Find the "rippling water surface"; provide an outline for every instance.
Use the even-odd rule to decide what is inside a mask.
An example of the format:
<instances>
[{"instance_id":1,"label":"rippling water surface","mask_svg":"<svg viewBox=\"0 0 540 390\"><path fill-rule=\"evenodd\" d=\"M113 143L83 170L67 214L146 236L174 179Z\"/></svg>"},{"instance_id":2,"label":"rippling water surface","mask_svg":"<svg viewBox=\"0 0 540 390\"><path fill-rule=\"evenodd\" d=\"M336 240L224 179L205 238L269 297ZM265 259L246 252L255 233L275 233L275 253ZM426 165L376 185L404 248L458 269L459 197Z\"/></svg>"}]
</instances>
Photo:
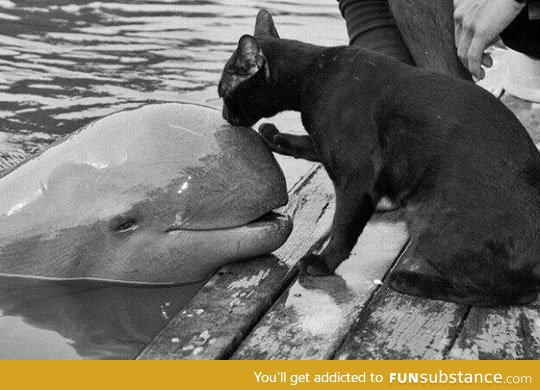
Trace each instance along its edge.
<instances>
[{"instance_id":1,"label":"rippling water surface","mask_svg":"<svg viewBox=\"0 0 540 390\"><path fill-rule=\"evenodd\" d=\"M44 0L0 0L0 170L16 164L62 135L68 134L88 122L113 112L147 103L169 101L194 101L220 106L215 88L223 65L234 49L238 38L245 33L252 33L256 14L259 8L266 8L273 14L280 36L328 46L347 44L346 33L334 0L247 1L135 0L119 2ZM0 278L0 358L130 358L137 354L196 291L197 287L165 289L139 289L111 286L74 286L13 278ZM293 163L280 159L284 164L294 170Z\"/></svg>"},{"instance_id":2,"label":"rippling water surface","mask_svg":"<svg viewBox=\"0 0 540 390\"><path fill-rule=\"evenodd\" d=\"M69 133L91 120L113 112L151 102L187 100L217 104L216 87L222 67L241 35L252 32L257 8L266 8L274 15L280 34L284 37L325 45L346 44L346 33L334 0L274 1L207 1L173 0L108 2L84 1L0 0L0 131L11 135L0 134L0 148L9 149L16 159L16 149L26 152L34 151L35 147L51 141L55 136Z\"/></svg>"}]
</instances>

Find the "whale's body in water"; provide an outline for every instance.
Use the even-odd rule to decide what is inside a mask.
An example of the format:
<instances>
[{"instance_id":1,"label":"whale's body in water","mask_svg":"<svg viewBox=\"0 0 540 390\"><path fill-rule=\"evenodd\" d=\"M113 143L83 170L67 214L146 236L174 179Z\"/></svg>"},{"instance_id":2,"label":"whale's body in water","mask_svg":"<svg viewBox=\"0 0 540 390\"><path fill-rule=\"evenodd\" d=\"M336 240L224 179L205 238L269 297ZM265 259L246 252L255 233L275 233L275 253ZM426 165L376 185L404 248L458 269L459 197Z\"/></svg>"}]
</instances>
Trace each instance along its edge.
<instances>
[{"instance_id":1,"label":"whale's body in water","mask_svg":"<svg viewBox=\"0 0 540 390\"><path fill-rule=\"evenodd\" d=\"M135 110L117 113L91 123L14 168L0 174L0 274L30 276L60 279L99 279L146 283L192 283L205 279L221 266L229 262L270 252L282 245L291 231L291 219L270 211L288 202L283 174L271 153L252 129L230 126L223 121L218 110L191 104L169 103L144 106Z\"/></svg>"}]
</instances>

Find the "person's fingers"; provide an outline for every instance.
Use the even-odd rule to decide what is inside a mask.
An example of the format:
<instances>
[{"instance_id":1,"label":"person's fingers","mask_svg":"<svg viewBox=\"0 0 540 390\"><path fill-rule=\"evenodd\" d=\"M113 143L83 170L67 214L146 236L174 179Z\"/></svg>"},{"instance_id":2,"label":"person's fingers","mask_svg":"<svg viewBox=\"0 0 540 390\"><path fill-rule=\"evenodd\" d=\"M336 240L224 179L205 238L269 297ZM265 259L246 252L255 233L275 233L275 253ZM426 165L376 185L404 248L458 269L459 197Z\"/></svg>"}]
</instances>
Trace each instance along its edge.
<instances>
[{"instance_id":1,"label":"person's fingers","mask_svg":"<svg viewBox=\"0 0 540 390\"><path fill-rule=\"evenodd\" d=\"M468 53L472 38L472 34L470 30L467 29L467 26L463 26L462 29L457 46L457 52L458 56L466 68L469 68L468 63Z\"/></svg>"},{"instance_id":2,"label":"person's fingers","mask_svg":"<svg viewBox=\"0 0 540 390\"><path fill-rule=\"evenodd\" d=\"M456 22L455 25L455 36L454 34L455 44L456 48L459 48L459 44L461 37L462 32L462 28L461 24Z\"/></svg>"},{"instance_id":3,"label":"person's fingers","mask_svg":"<svg viewBox=\"0 0 540 390\"><path fill-rule=\"evenodd\" d=\"M492 67L493 63L493 60L490 54L488 53L484 53L482 56L482 62L481 60L482 65L488 68Z\"/></svg>"},{"instance_id":4,"label":"person's fingers","mask_svg":"<svg viewBox=\"0 0 540 390\"><path fill-rule=\"evenodd\" d=\"M504 92L504 90L502 86L499 85L494 87L489 90L490 93L497 98L500 98Z\"/></svg>"},{"instance_id":5,"label":"person's fingers","mask_svg":"<svg viewBox=\"0 0 540 390\"><path fill-rule=\"evenodd\" d=\"M454 14L454 34L455 44L456 48L458 48L462 32L462 15L459 8L459 3L458 5L455 1L455 6L456 6Z\"/></svg>"},{"instance_id":6,"label":"person's fingers","mask_svg":"<svg viewBox=\"0 0 540 390\"><path fill-rule=\"evenodd\" d=\"M489 42L488 46L497 46L504 47L504 44L503 44L499 35L497 35Z\"/></svg>"},{"instance_id":7,"label":"person's fingers","mask_svg":"<svg viewBox=\"0 0 540 390\"><path fill-rule=\"evenodd\" d=\"M480 81L481 80L485 78L485 72L481 67L480 70L478 74L478 76L474 75L472 75L473 80L475 83Z\"/></svg>"},{"instance_id":8,"label":"person's fingers","mask_svg":"<svg viewBox=\"0 0 540 390\"><path fill-rule=\"evenodd\" d=\"M467 66L470 72L477 80L481 80L485 75L483 70L481 66L482 59L486 45L484 41L478 33L471 40L466 54L467 60Z\"/></svg>"}]
</instances>

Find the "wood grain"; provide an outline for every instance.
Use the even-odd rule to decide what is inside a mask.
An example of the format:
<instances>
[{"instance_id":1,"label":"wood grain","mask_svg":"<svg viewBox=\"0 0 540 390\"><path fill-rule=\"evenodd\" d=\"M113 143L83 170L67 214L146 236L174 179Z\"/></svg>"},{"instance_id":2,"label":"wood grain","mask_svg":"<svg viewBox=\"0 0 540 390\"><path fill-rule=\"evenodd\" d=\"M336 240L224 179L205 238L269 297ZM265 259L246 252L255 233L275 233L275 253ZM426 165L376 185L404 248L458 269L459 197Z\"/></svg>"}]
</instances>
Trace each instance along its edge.
<instances>
[{"instance_id":1,"label":"wood grain","mask_svg":"<svg viewBox=\"0 0 540 390\"><path fill-rule=\"evenodd\" d=\"M380 282L406 242L408 238L404 223L399 217L399 213L377 214L365 228L349 259L340 265L333 276L319 277L301 276L263 318L233 356L232 359L327 359L331 357L349 331L364 306L378 287ZM331 217L333 212L325 215Z\"/></svg>"},{"instance_id":2,"label":"wood grain","mask_svg":"<svg viewBox=\"0 0 540 390\"><path fill-rule=\"evenodd\" d=\"M448 355L448 359L529 359L536 360L540 358L540 299L534 303L524 307L480 308L473 308L467 318L456 342Z\"/></svg>"},{"instance_id":3,"label":"wood grain","mask_svg":"<svg viewBox=\"0 0 540 390\"><path fill-rule=\"evenodd\" d=\"M354 330L350 334L336 355L336 359L427 359L434 360L443 359L448 349L452 346L464 317L469 307L448 302L426 299L400 294L384 286L377 294L367 309L363 314Z\"/></svg>"}]
</instances>

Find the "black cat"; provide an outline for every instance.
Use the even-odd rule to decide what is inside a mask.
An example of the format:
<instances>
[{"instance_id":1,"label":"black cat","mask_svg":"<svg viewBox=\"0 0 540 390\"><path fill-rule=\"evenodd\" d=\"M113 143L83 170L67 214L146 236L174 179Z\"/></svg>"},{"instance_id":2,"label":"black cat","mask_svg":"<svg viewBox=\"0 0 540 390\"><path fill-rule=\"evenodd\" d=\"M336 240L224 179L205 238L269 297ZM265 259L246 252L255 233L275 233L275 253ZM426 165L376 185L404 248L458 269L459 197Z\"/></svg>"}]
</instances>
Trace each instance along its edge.
<instances>
[{"instance_id":1,"label":"black cat","mask_svg":"<svg viewBox=\"0 0 540 390\"><path fill-rule=\"evenodd\" d=\"M390 275L390 287L405 293L477 305L524 304L536 299L540 284L540 154L522 125L506 107L489 93L471 83L412 67L375 53L348 46L327 48L279 38L270 14L261 10L257 18L254 36L242 36L234 53L225 66L219 85L219 94L224 100L223 116L233 125L251 126L261 118L272 116L283 110L299 110L308 136L297 136L279 132L273 125L263 124L259 133L274 152L323 163L335 187L336 209L328 241L320 252L306 254L298 264L302 271L315 275L329 275L348 256L382 196L386 196L403 208L411 239L398 265Z\"/></svg>"}]
</instances>

